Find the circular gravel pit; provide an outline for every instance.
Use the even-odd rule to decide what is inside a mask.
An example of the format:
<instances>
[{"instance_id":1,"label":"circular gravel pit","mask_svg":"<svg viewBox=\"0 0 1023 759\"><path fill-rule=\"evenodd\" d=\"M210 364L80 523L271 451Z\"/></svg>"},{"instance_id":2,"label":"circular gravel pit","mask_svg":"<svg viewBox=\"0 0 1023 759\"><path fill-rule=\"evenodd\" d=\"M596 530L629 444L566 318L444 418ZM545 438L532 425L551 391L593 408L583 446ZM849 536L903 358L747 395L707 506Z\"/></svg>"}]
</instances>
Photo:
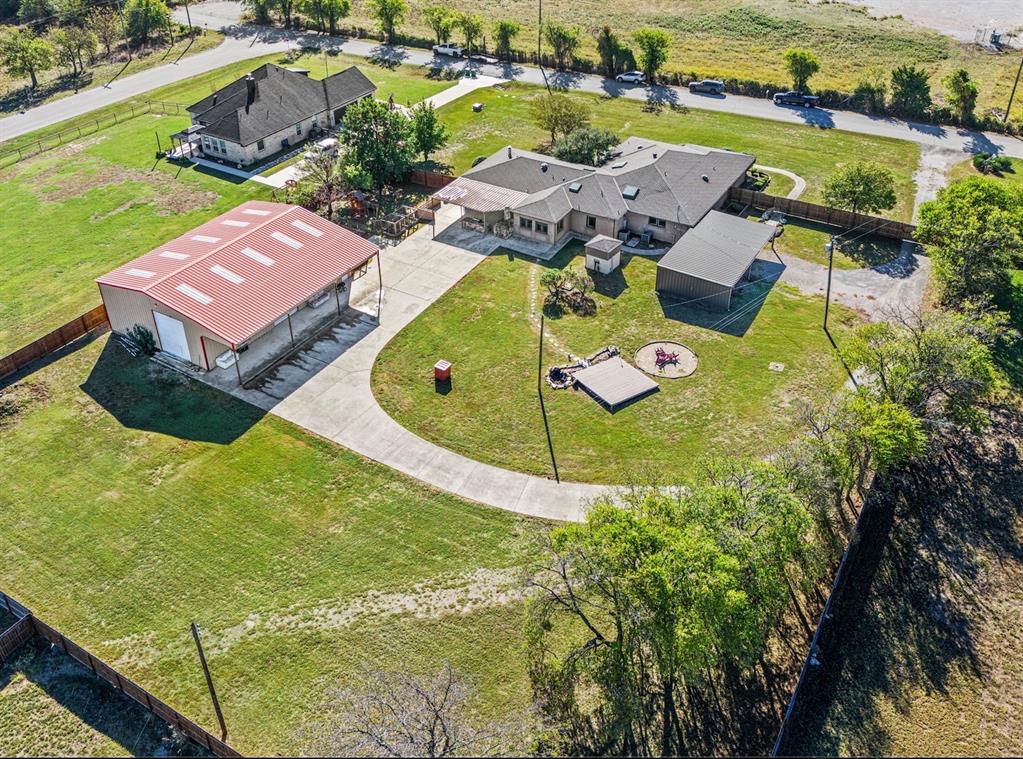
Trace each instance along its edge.
<instances>
[{"instance_id":1,"label":"circular gravel pit","mask_svg":"<svg viewBox=\"0 0 1023 759\"><path fill-rule=\"evenodd\" d=\"M650 342L644 345L635 353L635 363L637 367L654 377L661 378L675 379L689 376L695 372L697 367L697 358L694 352L684 345L674 341L666 340ZM658 348L663 352L668 360L659 360ZM671 359L672 354L677 354L677 358Z\"/></svg>"}]
</instances>

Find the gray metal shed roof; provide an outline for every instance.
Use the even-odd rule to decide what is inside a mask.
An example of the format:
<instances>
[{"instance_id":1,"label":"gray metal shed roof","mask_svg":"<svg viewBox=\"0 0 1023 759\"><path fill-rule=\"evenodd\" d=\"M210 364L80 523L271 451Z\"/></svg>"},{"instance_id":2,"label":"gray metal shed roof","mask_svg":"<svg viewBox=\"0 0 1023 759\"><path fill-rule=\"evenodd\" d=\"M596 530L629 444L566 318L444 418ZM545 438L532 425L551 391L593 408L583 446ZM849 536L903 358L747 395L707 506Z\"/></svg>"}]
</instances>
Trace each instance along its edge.
<instances>
[{"instance_id":1,"label":"gray metal shed roof","mask_svg":"<svg viewBox=\"0 0 1023 759\"><path fill-rule=\"evenodd\" d=\"M735 286L748 269L763 247L772 239L776 228L770 225L751 221L717 211L710 211L699 223L685 234L658 263L659 267L730 287Z\"/></svg>"},{"instance_id":2,"label":"gray metal shed roof","mask_svg":"<svg viewBox=\"0 0 1023 759\"><path fill-rule=\"evenodd\" d=\"M602 234L598 234L585 242L585 247L586 253L605 260L612 258L620 249L622 245L622 241L616 239Z\"/></svg>"},{"instance_id":3,"label":"gray metal shed roof","mask_svg":"<svg viewBox=\"0 0 1023 759\"><path fill-rule=\"evenodd\" d=\"M638 369L625 362L620 356L615 356L574 373L575 381L612 409L628 401L656 390L660 387L654 380Z\"/></svg>"}]
</instances>

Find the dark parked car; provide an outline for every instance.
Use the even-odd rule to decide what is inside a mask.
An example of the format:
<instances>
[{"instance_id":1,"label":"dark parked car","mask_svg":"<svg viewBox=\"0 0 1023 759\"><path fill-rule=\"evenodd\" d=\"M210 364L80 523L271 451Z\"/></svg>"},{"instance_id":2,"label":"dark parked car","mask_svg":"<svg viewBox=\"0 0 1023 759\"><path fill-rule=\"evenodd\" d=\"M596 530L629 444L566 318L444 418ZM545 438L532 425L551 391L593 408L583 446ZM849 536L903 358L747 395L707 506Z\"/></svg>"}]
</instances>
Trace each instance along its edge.
<instances>
[{"instance_id":1,"label":"dark parked car","mask_svg":"<svg viewBox=\"0 0 1023 759\"><path fill-rule=\"evenodd\" d=\"M773 100L776 105L793 105L807 107L816 107L819 103L819 97L817 96L806 94L796 91L789 91L781 93L774 93Z\"/></svg>"},{"instance_id":2,"label":"dark parked car","mask_svg":"<svg viewBox=\"0 0 1023 759\"><path fill-rule=\"evenodd\" d=\"M723 82L716 80L707 79L688 83L688 87L691 92L698 93L704 93L718 95L723 95L725 91L725 87Z\"/></svg>"}]
</instances>

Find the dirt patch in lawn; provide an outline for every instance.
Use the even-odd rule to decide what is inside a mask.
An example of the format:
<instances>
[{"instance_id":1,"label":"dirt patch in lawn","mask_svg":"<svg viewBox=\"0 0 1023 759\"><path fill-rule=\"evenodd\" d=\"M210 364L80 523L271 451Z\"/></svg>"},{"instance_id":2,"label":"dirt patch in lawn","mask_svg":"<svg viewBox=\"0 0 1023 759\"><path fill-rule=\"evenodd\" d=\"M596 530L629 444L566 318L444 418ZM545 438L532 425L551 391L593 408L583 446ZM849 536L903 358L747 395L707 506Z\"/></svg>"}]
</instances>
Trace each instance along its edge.
<instances>
[{"instance_id":1,"label":"dirt patch in lawn","mask_svg":"<svg viewBox=\"0 0 1023 759\"><path fill-rule=\"evenodd\" d=\"M12 425L26 413L34 404L47 401L50 396L50 390L46 385L40 382L25 380L0 391L0 430Z\"/></svg>"}]
</instances>

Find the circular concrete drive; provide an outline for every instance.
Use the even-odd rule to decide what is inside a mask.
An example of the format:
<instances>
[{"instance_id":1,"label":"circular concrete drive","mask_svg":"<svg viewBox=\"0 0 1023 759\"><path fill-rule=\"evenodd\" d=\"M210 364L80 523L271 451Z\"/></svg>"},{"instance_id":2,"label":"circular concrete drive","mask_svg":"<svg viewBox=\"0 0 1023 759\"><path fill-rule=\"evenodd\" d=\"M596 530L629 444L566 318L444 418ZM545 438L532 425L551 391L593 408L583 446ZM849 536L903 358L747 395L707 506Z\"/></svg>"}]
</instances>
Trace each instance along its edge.
<instances>
[{"instance_id":1,"label":"circular concrete drive","mask_svg":"<svg viewBox=\"0 0 1023 759\"><path fill-rule=\"evenodd\" d=\"M650 342L640 348L635 355L636 366L648 374L658 378L675 379L691 376L696 370L698 361L695 353L683 344L671 340ZM658 357L660 351L667 356L663 359Z\"/></svg>"}]
</instances>

